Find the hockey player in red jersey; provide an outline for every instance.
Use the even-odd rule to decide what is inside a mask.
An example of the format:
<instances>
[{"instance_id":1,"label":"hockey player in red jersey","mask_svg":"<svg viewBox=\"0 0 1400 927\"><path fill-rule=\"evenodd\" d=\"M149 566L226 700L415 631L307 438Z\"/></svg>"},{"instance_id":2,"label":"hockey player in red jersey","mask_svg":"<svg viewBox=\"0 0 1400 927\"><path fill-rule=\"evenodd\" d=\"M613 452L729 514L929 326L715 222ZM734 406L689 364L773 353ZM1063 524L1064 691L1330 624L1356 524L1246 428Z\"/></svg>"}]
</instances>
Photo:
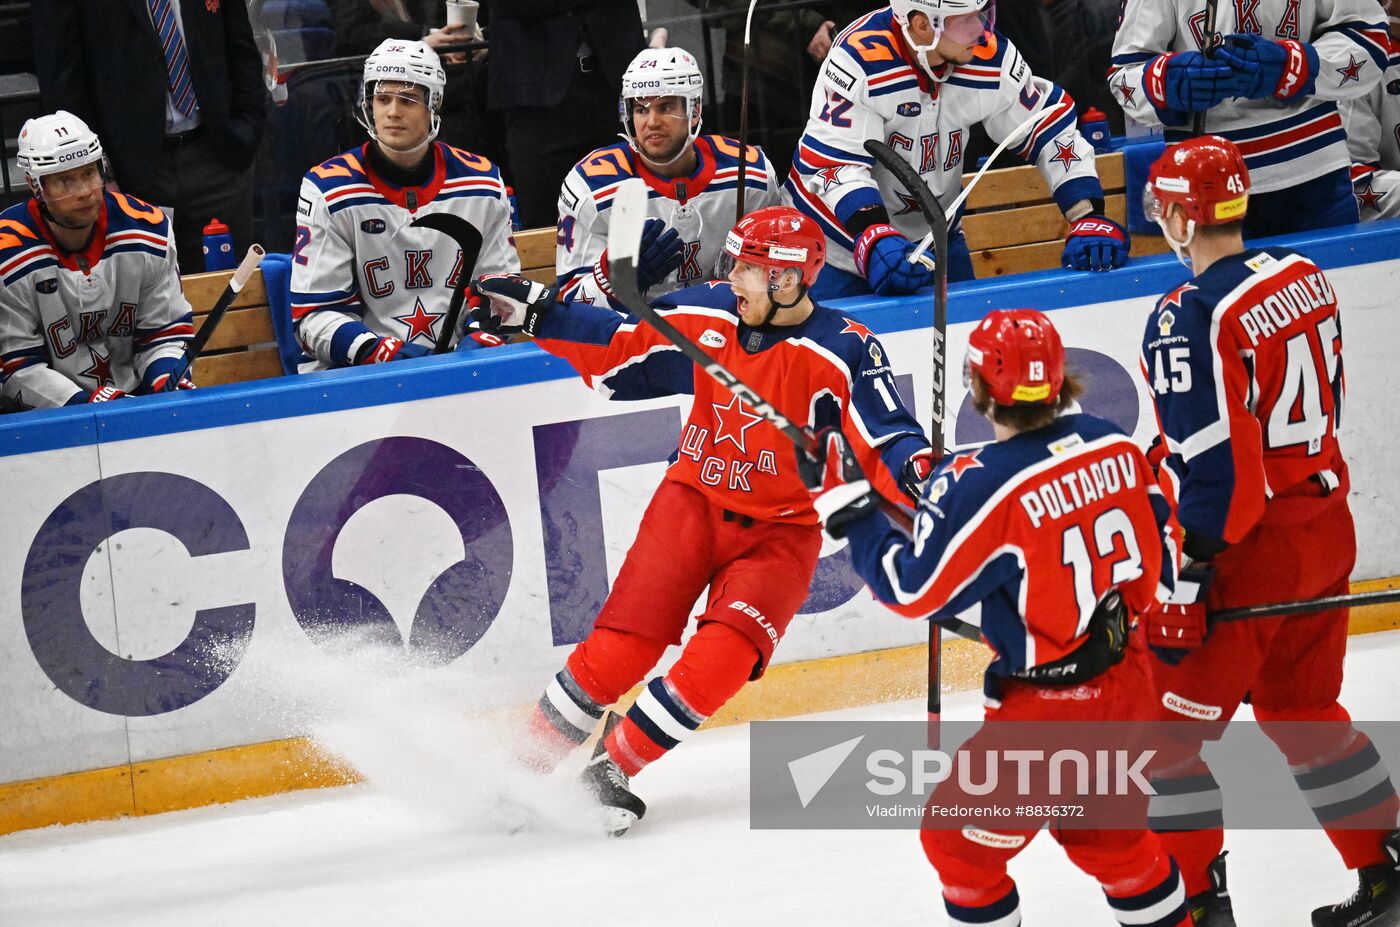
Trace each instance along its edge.
<instances>
[{"instance_id":1,"label":"hockey player in red jersey","mask_svg":"<svg viewBox=\"0 0 1400 927\"><path fill-rule=\"evenodd\" d=\"M110 400L132 393L160 392L174 373L194 332L190 307L182 292L170 222L161 209L104 187L109 176L101 143L95 133L77 116L61 111L27 121L20 132L18 159L33 196L0 214L0 351L0 401L14 409L34 409ZM182 377L177 388L192 388L191 380Z\"/></svg>"},{"instance_id":2,"label":"hockey player in red jersey","mask_svg":"<svg viewBox=\"0 0 1400 927\"><path fill-rule=\"evenodd\" d=\"M992 422L997 442L943 459L920 500L912 538L895 529L871 502L871 486L841 433L825 431L815 460L799 450L798 462L829 536L849 538L854 566L878 599L908 618L952 617L980 603L980 630L997 655L985 675L986 724L959 752L994 749L1003 722L1149 721L1156 713L1141 695L1152 684L1149 657L1133 620L1171 586L1175 566L1167 545L1168 506L1141 451L1115 425L1089 415L1070 413L1081 387L1065 373L1063 345L1048 317L1031 309L990 312L969 337L966 372L975 408ZM1098 880L1119 923L1149 927L1190 927L1179 871L1150 830L1061 829L1051 821L1050 831L1075 864ZM1018 820L1017 826L922 828L923 849L938 872L950 923L961 926L1021 924L1018 892L1006 868L1046 822ZM951 775L930 800L940 806L960 798Z\"/></svg>"},{"instance_id":3,"label":"hockey player in red jersey","mask_svg":"<svg viewBox=\"0 0 1400 927\"><path fill-rule=\"evenodd\" d=\"M669 645L679 644L698 596L709 587L694 634L669 672L651 679L623 720L611 714L584 780L606 810L609 831L621 834L646 810L629 788L629 778L682 741L748 682L762 675L793 616L806 597L822 543L817 515L793 464L789 440L686 359L653 328L596 305L558 302L554 291L512 275L476 280L474 316L489 329L530 332L544 349L569 360L590 387L621 400L694 393L694 402L675 458L654 496L593 630L550 682L532 718L527 760L547 770L590 735L607 708L646 676ZM931 449L918 424L900 401L885 350L866 325L813 303L807 292L823 263L824 237L812 221L789 207L769 207L750 214L731 230L725 248L735 263L726 282L715 282L669 294L655 305L668 320L800 427L836 428L845 433L879 493L892 500L912 494L931 467Z\"/></svg>"},{"instance_id":4,"label":"hockey player in red jersey","mask_svg":"<svg viewBox=\"0 0 1400 927\"><path fill-rule=\"evenodd\" d=\"M1342 328L1333 288L1315 263L1287 248L1246 249L1241 236L1251 181L1240 151L1224 138L1205 136L1170 147L1151 169L1146 207L1195 276L1160 300L1147 325L1141 360L1155 403L1165 456L1161 470L1176 496L1185 565L1171 601L1145 617L1149 642L1162 659L1154 663L1157 691L1168 719L1199 723L1200 737L1158 775L1149 820L1180 864L1197 925L1234 925L1224 882L1222 794L1198 752L1202 741L1218 735L1248 693L1256 719L1284 753L1299 787L1348 868L1359 870L1360 891L1345 903L1313 912L1314 926L1400 925L1400 832L1392 832L1400 805L1379 754L1338 703L1348 626L1348 610L1207 624L1207 610L1345 593L1356 553L1354 529L1348 505L1349 474L1336 437L1343 396ZM1298 721L1328 722L1303 744L1296 734Z\"/></svg>"}]
</instances>

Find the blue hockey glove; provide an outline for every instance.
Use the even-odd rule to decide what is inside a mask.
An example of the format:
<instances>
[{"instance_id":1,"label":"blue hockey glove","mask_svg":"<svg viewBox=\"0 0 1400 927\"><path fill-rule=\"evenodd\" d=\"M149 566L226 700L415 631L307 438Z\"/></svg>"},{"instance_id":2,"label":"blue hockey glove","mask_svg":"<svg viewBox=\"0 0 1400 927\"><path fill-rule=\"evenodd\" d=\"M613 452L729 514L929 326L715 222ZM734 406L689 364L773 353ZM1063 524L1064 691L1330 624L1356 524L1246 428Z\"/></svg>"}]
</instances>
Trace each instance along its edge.
<instances>
[{"instance_id":1,"label":"blue hockey glove","mask_svg":"<svg viewBox=\"0 0 1400 927\"><path fill-rule=\"evenodd\" d=\"M645 221L640 241L640 249L637 275L639 288L644 292L662 281L682 263L682 241L676 229L668 228L662 220L652 217Z\"/></svg>"},{"instance_id":2,"label":"blue hockey glove","mask_svg":"<svg viewBox=\"0 0 1400 927\"><path fill-rule=\"evenodd\" d=\"M1209 632L1205 600L1214 575L1214 568L1207 563L1197 563L1182 569L1177 578L1173 593L1166 603L1156 602L1143 613L1142 620L1146 626L1148 646L1158 658L1170 665L1178 665L1190 651L1202 645Z\"/></svg>"},{"instance_id":3,"label":"blue hockey glove","mask_svg":"<svg viewBox=\"0 0 1400 927\"><path fill-rule=\"evenodd\" d=\"M852 522L873 512L877 505L872 488L842 432L837 428L829 426L817 432L815 447L810 451L799 448L796 452L798 473L810 492L814 494L813 504L828 536L838 540L845 537L847 528Z\"/></svg>"},{"instance_id":4,"label":"blue hockey glove","mask_svg":"<svg viewBox=\"0 0 1400 927\"><path fill-rule=\"evenodd\" d=\"M531 337L535 336L543 319L557 304L557 291L517 274L489 274L472 281L468 301L471 319L487 333L501 335L523 332Z\"/></svg>"},{"instance_id":5,"label":"blue hockey glove","mask_svg":"<svg viewBox=\"0 0 1400 927\"><path fill-rule=\"evenodd\" d=\"M1197 50L1159 56L1148 63L1145 77L1148 96L1154 100L1164 102L1168 109L1184 113L1206 111L1236 94L1235 73L1228 64L1207 57Z\"/></svg>"},{"instance_id":6,"label":"blue hockey glove","mask_svg":"<svg viewBox=\"0 0 1400 927\"><path fill-rule=\"evenodd\" d=\"M507 339L499 335L473 329L467 329L463 333L454 350L459 351L471 351L485 348L498 347L507 343Z\"/></svg>"},{"instance_id":7,"label":"blue hockey glove","mask_svg":"<svg viewBox=\"0 0 1400 927\"><path fill-rule=\"evenodd\" d=\"M854 255L857 271L865 277L872 291L881 296L906 295L933 284L933 270L920 263L910 264L906 258L917 246L892 226L885 224L875 224L866 229L857 240ZM928 258L931 265L932 254Z\"/></svg>"},{"instance_id":8,"label":"blue hockey glove","mask_svg":"<svg viewBox=\"0 0 1400 927\"><path fill-rule=\"evenodd\" d=\"M1312 45L1293 40L1273 41L1254 34L1230 34L1216 54L1217 60L1229 66L1234 73L1237 91L1234 95L1254 100L1271 98L1287 100L1300 95L1311 95L1315 88L1315 80L1319 67L1319 57Z\"/></svg>"},{"instance_id":9,"label":"blue hockey glove","mask_svg":"<svg viewBox=\"0 0 1400 927\"><path fill-rule=\"evenodd\" d=\"M365 365L421 357L432 353L432 348L408 342L392 337L382 337L366 344L356 355L355 365Z\"/></svg>"},{"instance_id":10,"label":"blue hockey glove","mask_svg":"<svg viewBox=\"0 0 1400 927\"><path fill-rule=\"evenodd\" d=\"M1106 271L1124 266L1128 262L1130 247L1130 238L1125 228L1109 218L1099 215L1089 215L1076 220L1069 229L1062 254L1062 266L1081 271Z\"/></svg>"}]
</instances>

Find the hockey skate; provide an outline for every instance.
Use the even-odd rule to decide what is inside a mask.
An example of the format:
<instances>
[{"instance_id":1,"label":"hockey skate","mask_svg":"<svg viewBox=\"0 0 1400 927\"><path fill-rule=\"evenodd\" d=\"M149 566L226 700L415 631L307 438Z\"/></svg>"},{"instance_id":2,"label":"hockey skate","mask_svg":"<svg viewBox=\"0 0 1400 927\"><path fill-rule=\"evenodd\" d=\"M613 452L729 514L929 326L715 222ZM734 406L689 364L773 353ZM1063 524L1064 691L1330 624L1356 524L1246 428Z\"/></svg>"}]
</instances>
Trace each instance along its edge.
<instances>
[{"instance_id":1,"label":"hockey skate","mask_svg":"<svg viewBox=\"0 0 1400 927\"><path fill-rule=\"evenodd\" d=\"M1225 858L1228 852L1223 852L1209 864L1207 871L1213 887L1187 898L1187 907L1193 927L1237 927L1226 883Z\"/></svg>"},{"instance_id":2,"label":"hockey skate","mask_svg":"<svg viewBox=\"0 0 1400 927\"><path fill-rule=\"evenodd\" d=\"M581 774L581 781L588 794L597 801L601 811L601 822L609 836L622 836L638 820L644 816L646 809L645 803L630 791L628 777L608 754L605 744L609 734L622 719L620 715L610 712L605 719L603 730L588 764Z\"/></svg>"},{"instance_id":3,"label":"hockey skate","mask_svg":"<svg viewBox=\"0 0 1400 927\"><path fill-rule=\"evenodd\" d=\"M1400 923L1400 831L1394 831L1382 843L1389 861L1358 870L1358 888L1347 900L1339 904L1317 909L1312 912L1312 927L1397 927Z\"/></svg>"}]
</instances>

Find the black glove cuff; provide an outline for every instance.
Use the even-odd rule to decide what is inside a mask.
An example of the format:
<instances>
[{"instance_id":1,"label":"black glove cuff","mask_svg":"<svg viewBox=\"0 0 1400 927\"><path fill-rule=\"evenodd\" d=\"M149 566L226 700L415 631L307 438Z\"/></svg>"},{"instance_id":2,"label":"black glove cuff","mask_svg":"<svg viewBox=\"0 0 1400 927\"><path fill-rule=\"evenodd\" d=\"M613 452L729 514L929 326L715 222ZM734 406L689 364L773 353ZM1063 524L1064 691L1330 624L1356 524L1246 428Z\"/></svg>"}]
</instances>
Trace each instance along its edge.
<instances>
[{"instance_id":1,"label":"black glove cuff","mask_svg":"<svg viewBox=\"0 0 1400 927\"><path fill-rule=\"evenodd\" d=\"M881 204L873 204L859 209L849 217L844 224L846 231L854 238L858 239L870 227L879 224L890 224L890 219L887 209Z\"/></svg>"}]
</instances>

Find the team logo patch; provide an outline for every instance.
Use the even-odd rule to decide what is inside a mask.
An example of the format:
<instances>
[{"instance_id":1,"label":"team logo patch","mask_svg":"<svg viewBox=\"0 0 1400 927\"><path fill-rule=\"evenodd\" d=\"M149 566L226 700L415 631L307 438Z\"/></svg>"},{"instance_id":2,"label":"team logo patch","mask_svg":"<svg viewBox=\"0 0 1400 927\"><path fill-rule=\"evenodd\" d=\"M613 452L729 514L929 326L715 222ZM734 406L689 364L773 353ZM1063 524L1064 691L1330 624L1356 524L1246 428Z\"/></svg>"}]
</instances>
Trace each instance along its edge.
<instances>
[{"instance_id":1,"label":"team logo patch","mask_svg":"<svg viewBox=\"0 0 1400 927\"><path fill-rule=\"evenodd\" d=\"M998 834L969 826L963 826L962 835L970 841L985 846L997 849L1017 849L1024 845L1027 839L1024 835L1012 835Z\"/></svg>"},{"instance_id":2,"label":"team logo patch","mask_svg":"<svg viewBox=\"0 0 1400 927\"><path fill-rule=\"evenodd\" d=\"M383 233L386 229L386 222L382 219L372 218L361 221L361 230L367 234L378 234Z\"/></svg>"},{"instance_id":3,"label":"team logo patch","mask_svg":"<svg viewBox=\"0 0 1400 927\"><path fill-rule=\"evenodd\" d=\"M942 476L931 484L927 493L929 501L936 504L947 492L949 488L949 482L947 476Z\"/></svg>"},{"instance_id":4,"label":"team logo patch","mask_svg":"<svg viewBox=\"0 0 1400 927\"><path fill-rule=\"evenodd\" d=\"M1084 443L1083 439L1078 435L1073 435L1067 438L1053 442L1047 446L1053 455L1058 456L1062 456L1073 451L1077 448L1081 447Z\"/></svg>"},{"instance_id":5,"label":"team logo patch","mask_svg":"<svg viewBox=\"0 0 1400 927\"><path fill-rule=\"evenodd\" d=\"M712 329L708 329L699 337L699 343L705 346L715 348L721 348L728 342L723 334L719 333Z\"/></svg>"},{"instance_id":6,"label":"team logo patch","mask_svg":"<svg viewBox=\"0 0 1400 927\"><path fill-rule=\"evenodd\" d=\"M896 111L899 116L909 118L916 117L921 113L922 107L920 103L916 101L903 102L897 107Z\"/></svg>"},{"instance_id":7,"label":"team logo patch","mask_svg":"<svg viewBox=\"0 0 1400 927\"><path fill-rule=\"evenodd\" d=\"M884 364L884 360L882 352L878 343L874 342L870 342L868 352L874 365L881 368Z\"/></svg>"},{"instance_id":8,"label":"team logo patch","mask_svg":"<svg viewBox=\"0 0 1400 927\"><path fill-rule=\"evenodd\" d=\"M1262 270L1270 264L1274 262L1274 258L1266 253L1263 253L1246 261L1246 266L1252 270L1258 272Z\"/></svg>"},{"instance_id":9,"label":"team logo patch","mask_svg":"<svg viewBox=\"0 0 1400 927\"><path fill-rule=\"evenodd\" d=\"M59 287L56 278L48 278L37 282L35 287L38 293L47 295L55 293Z\"/></svg>"},{"instance_id":10,"label":"team logo patch","mask_svg":"<svg viewBox=\"0 0 1400 927\"><path fill-rule=\"evenodd\" d=\"M1169 710L1181 715L1199 720L1210 721L1218 720L1222 715L1222 707L1202 704L1187 699L1173 692L1168 691L1162 697L1162 704Z\"/></svg>"},{"instance_id":11,"label":"team logo patch","mask_svg":"<svg viewBox=\"0 0 1400 927\"><path fill-rule=\"evenodd\" d=\"M1172 328L1176 320L1174 314L1168 309L1161 312L1158 319L1158 325L1160 334L1163 338L1170 336Z\"/></svg>"}]
</instances>

